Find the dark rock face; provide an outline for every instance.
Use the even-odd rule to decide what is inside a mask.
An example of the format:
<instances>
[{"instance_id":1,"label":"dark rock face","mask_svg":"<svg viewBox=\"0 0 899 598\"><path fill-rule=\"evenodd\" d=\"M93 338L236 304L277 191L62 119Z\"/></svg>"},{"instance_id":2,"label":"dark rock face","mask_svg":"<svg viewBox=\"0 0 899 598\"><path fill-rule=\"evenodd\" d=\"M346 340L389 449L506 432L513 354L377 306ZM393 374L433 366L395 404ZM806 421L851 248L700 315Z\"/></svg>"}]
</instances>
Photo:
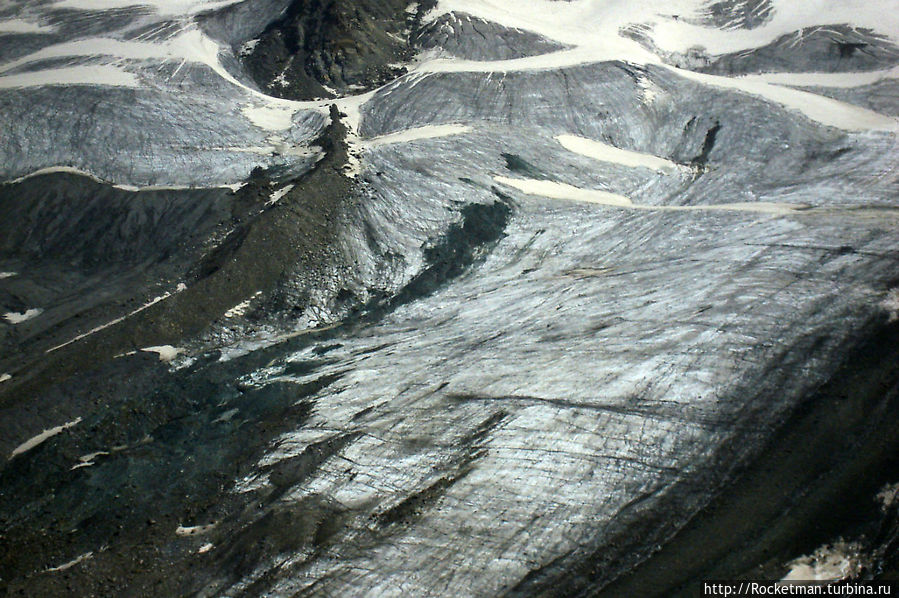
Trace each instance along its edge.
<instances>
[{"instance_id":1,"label":"dark rock face","mask_svg":"<svg viewBox=\"0 0 899 598\"><path fill-rule=\"evenodd\" d=\"M146 260L161 261L180 247L189 244L191 235L203 240L215 226L232 218L231 210L238 212L238 205L230 206L228 190L151 191L137 192L121 190L75 174L42 174L38 179L0 187L0 208L7 217L0 224L0 254L4 260L15 259L36 263L52 260L65 261L80 271L89 272L111 265L128 269Z\"/></svg>"},{"instance_id":2,"label":"dark rock face","mask_svg":"<svg viewBox=\"0 0 899 598\"><path fill-rule=\"evenodd\" d=\"M0 329L0 368L10 372L26 364L28 353L38 347L49 348L48 342L71 331L71 325L107 318L110 306L121 302L122 306L138 301L162 282L182 279L188 264L201 257L211 236L231 228L234 222L246 217L229 190L205 189L186 191L126 191L73 174L45 174L19 183L0 186L0 208L5 216L0 226L0 270L17 273L0 288L0 305L4 312L23 312L35 306L43 306L40 318Z\"/></svg>"},{"instance_id":3,"label":"dark rock face","mask_svg":"<svg viewBox=\"0 0 899 598\"><path fill-rule=\"evenodd\" d=\"M367 0L361 1L333 0L294 0L281 17L267 26L260 35L238 51L241 60L250 75L266 93L282 98L301 99L333 96L332 90L341 95L351 91L358 92L383 85L405 72L405 68L397 65L411 58L413 50L408 41L408 29L416 27L416 12L406 12L409 3L404 0Z\"/></svg>"},{"instance_id":4,"label":"dark rock face","mask_svg":"<svg viewBox=\"0 0 899 598\"><path fill-rule=\"evenodd\" d=\"M341 261L330 252L347 202L351 202L350 181L339 169L346 156L342 141L345 131L337 120L314 142L327 153L316 171L293 182L293 190L274 206L265 205L275 187L261 171L236 193L220 190L126 192L76 175L47 175L3 187L5 209L14 219L7 220L9 233L2 252L4 266L17 274L4 284L4 308L11 311L34 305L48 306L41 319L7 331L6 346L17 348L2 365L40 384L71 372L102 356L108 357L135 349L136 337L152 345L171 343L199 333L242 299L264 289L260 302L273 301L272 311L288 315L306 310L310 288L326 289L327 269ZM86 341L94 346L93 351L58 352L54 349L73 337L73 327L84 329L132 313L123 329L111 328ZM157 296L167 297L166 305L152 303Z\"/></svg>"}]
</instances>

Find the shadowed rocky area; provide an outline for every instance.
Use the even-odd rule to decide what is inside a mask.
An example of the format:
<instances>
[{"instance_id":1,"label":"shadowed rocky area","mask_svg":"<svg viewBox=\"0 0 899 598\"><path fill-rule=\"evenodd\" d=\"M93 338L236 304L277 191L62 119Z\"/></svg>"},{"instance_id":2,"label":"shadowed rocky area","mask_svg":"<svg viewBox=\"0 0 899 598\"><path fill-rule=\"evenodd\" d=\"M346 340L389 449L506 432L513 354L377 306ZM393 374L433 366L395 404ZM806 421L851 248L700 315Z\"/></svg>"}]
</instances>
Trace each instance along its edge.
<instances>
[{"instance_id":1,"label":"shadowed rocky area","mask_svg":"<svg viewBox=\"0 0 899 598\"><path fill-rule=\"evenodd\" d=\"M423 9L407 10L409 3L404 0L381 1L335 0L296 0L288 4L279 19L270 23L256 36L239 44L238 55L246 71L265 92L277 97L296 99L308 99L370 89L385 84L406 71L400 64L412 57L413 49L408 40L410 29L418 27L416 17Z\"/></svg>"},{"instance_id":2,"label":"shadowed rocky area","mask_svg":"<svg viewBox=\"0 0 899 598\"><path fill-rule=\"evenodd\" d=\"M80 316L115 296L128 300L162 281L173 281L184 275L184 263L198 259L208 238L229 228L244 216L229 190L164 191L131 192L95 182L79 175L59 173L42 175L33 180L4 185L0 191L0 203L5 217L1 226L0 269L17 273L4 283L3 306L8 310L23 312L36 305L53 307L42 312L42 317L15 327L4 327L4 369L8 370L29 341L71 318Z\"/></svg>"},{"instance_id":3,"label":"shadowed rocky area","mask_svg":"<svg viewBox=\"0 0 899 598\"><path fill-rule=\"evenodd\" d=\"M693 596L703 579L821 576L831 579L880 579L895 575L897 562L899 229L895 23L880 3L849 2L822 16L782 1L572 2L525 0L408 3L337 0L179 0L99 7L91 0L12 3L0 10L0 102L5 135L0 206L0 591L11 596Z\"/></svg>"}]
</instances>

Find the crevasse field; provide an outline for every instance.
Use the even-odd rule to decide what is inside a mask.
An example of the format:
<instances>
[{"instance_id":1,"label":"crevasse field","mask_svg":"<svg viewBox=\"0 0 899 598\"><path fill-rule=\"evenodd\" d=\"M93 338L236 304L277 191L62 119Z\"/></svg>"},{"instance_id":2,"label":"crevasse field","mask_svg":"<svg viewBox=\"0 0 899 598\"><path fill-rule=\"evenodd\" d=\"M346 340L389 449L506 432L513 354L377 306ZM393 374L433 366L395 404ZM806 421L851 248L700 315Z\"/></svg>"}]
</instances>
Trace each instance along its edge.
<instances>
[{"instance_id":1,"label":"crevasse field","mask_svg":"<svg viewBox=\"0 0 899 598\"><path fill-rule=\"evenodd\" d=\"M0 3L0 448L0 582L12 596L695 596L702 579L864 579L888 577L897 570L896 484L899 480L899 4L896 0L443 0L408 4L394 0L153 0L10 0Z\"/></svg>"}]
</instances>

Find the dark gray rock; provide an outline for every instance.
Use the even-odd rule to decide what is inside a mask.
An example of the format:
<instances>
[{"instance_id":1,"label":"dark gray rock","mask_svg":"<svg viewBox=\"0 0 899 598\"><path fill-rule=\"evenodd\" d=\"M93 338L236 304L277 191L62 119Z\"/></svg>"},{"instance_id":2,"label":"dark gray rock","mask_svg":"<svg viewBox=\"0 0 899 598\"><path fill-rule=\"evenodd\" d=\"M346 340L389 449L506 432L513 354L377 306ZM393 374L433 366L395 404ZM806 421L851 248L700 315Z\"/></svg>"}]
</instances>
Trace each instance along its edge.
<instances>
[{"instance_id":1,"label":"dark gray rock","mask_svg":"<svg viewBox=\"0 0 899 598\"><path fill-rule=\"evenodd\" d=\"M241 60L252 77L266 92L277 97L303 99L334 96L328 89L335 89L339 94L374 88L388 82L405 71L396 64L411 59L412 49L408 41L409 29L416 26L417 12L410 13L405 10L410 4L404 0L347 2L342 0L293 0L277 20L272 21L252 42L252 46L240 51Z\"/></svg>"}]
</instances>

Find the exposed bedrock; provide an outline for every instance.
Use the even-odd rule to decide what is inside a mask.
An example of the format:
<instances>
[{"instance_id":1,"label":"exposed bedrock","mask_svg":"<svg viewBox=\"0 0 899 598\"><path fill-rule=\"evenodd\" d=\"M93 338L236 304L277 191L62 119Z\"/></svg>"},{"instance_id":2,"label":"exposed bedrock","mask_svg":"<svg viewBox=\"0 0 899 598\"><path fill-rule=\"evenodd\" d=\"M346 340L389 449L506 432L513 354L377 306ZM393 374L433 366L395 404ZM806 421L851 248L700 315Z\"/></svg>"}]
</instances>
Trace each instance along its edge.
<instances>
[{"instance_id":1,"label":"exposed bedrock","mask_svg":"<svg viewBox=\"0 0 899 598\"><path fill-rule=\"evenodd\" d=\"M75 174L59 173L38 176L20 183L0 185L0 208L5 216L0 224L0 269L11 274L0 290L0 311L20 313L39 308L42 316L12 325L7 320L0 330L3 339L0 370L16 369L26 361L27 347L41 338L58 336L62 330L71 330L73 322L81 327L96 318L108 318L111 304L126 309L144 294L167 283L172 289L183 276L186 265L199 258L212 235L221 234L246 216L230 191L223 189L130 192Z\"/></svg>"},{"instance_id":2,"label":"exposed bedrock","mask_svg":"<svg viewBox=\"0 0 899 598\"><path fill-rule=\"evenodd\" d=\"M405 0L376 1L317 0L293 0L278 18L266 25L262 31L235 44L238 55L247 72L265 92L277 97L296 99L311 99L367 90L387 83L406 70L400 65L412 57L413 49L409 41L410 30L418 27L418 18L423 8L416 4L411 5Z\"/></svg>"},{"instance_id":3,"label":"exposed bedrock","mask_svg":"<svg viewBox=\"0 0 899 598\"><path fill-rule=\"evenodd\" d=\"M258 292L270 298L289 286L298 300L288 307L301 312L310 307L309 288L326 288L324 264L336 261L328 257L346 202L351 200L350 181L339 168L345 158L342 125L336 121L314 142L326 156L309 175L278 184L270 182L264 171L258 171L236 192L219 189L196 190L124 191L73 173L45 175L2 186L4 210L12 217L4 222L7 232L2 249L3 268L13 275L3 280L3 306L9 311L40 308L42 317L16 324L4 323L5 344L19 351L4 354L3 365L17 377L0 391L9 392L20 384L44 384L85 366L131 350L171 343L199 334L232 307ZM274 192L290 184L292 189L276 204L270 201Z\"/></svg>"}]
</instances>

